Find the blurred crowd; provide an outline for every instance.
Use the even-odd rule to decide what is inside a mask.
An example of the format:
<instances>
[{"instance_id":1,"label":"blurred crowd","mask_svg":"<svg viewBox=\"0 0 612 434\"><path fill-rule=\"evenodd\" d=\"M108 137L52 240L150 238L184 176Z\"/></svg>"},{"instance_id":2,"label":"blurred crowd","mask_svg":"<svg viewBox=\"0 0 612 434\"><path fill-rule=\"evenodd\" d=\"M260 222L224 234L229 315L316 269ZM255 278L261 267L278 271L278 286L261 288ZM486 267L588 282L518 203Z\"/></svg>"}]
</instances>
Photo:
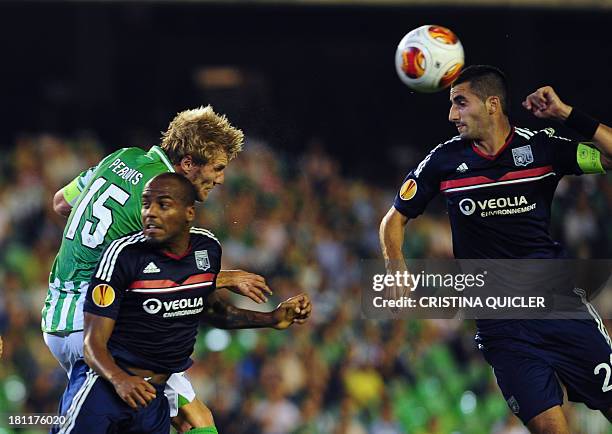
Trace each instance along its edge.
<instances>
[{"instance_id":1,"label":"blurred crowd","mask_svg":"<svg viewBox=\"0 0 612 434\"><path fill-rule=\"evenodd\" d=\"M284 331L266 330L225 332L203 327L197 341L193 367L188 371L199 397L212 408L220 434L377 434L424 433L517 434L527 432L510 413L497 388L492 372L473 344L474 321L448 320L373 321L361 317L360 268L363 260L379 258L378 224L392 203L395 186L381 186L371 179L351 179L343 175L342 163L329 156L322 140L312 140L301 155L287 155L254 138L249 138L244 153L228 166L226 181L199 209L197 225L211 229L223 243L223 267L244 269L265 275L275 294L274 303L303 291L309 293L314 305L313 317L307 324ZM48 273L60 241L65 221L51 210L53 193L85 168L94 165L112 148L103 146L94 136L82 135L69 140L51 135L20 136L13 146L4 149L0 173L0 332L4 339L4 354L0 364L0 413L54 413L67 377L45 346L40 329L40 312L47 288ZM612 226L608 221L612 208L612 184L609 177L564 178L558 190L551 230L556 238L563 240L573 257L612 257ZM452 258L451 237L443 207L434 205L427 214L410 223L405 253L411 257ZM568 407L575 433L608 433L607 423L581 405ZM259 308L247 300L234 298L241 307ZM11 432L0 420L0 433ZM18 431L36 433L44 431L34 429ZM274 309L272 301L264 309Z\"/></svg>"}]
</instances>

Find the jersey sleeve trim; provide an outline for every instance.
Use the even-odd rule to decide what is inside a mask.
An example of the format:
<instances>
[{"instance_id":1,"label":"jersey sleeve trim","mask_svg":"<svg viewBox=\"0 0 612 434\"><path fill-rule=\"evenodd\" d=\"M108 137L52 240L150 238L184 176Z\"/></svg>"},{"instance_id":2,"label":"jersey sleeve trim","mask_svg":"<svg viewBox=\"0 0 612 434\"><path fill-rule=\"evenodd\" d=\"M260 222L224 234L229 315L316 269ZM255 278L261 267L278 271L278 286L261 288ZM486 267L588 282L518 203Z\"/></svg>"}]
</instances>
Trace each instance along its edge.
<instances>
[{"instance_id":1,"label":"jersey sleeve trim","mask_svg":"<svg viewBox=\"0 0 612 434\"><path fill-rule=\"evenodd\" d=\"M576 156L578 165L584 174L604 174L606 172L601 163L601 154L599 150L587 143L578 143Z\"/></svg>"},{"instance_id":2,"label":"jersey sleeve trim","mask_svg":"<svg viewBox=\"0 0 612 434\"><path fill-rule=\"evenodd\" d=\"M422 160L414 171L414 178L418 178L422 171L431 159L435 152L445 145L454 141L461 140L461 136L456 136L444 142L439 144L429 152L429 154Z\"/></svg>"},{"instance_id":3,"label":"jersey sleeve trim","mask_svg":"<svg viewBox=\"0 0 612 434\"><path fill-rule=\"evenodd\" d=\"M129 245L145 241L146 239L142 233L140 232L120 238L112 242L104 252L100 261L98 267L95 277L105 281L110 282L115 266L118 257L122 250Z\"/></svg>"},{"instance_id":4,"label":"jersey sleeve trim","mask_svg":"<svg viewBox=\"0 0 612 434\"><path fill-rule=\"evenodd\" d=\"M208 230L201 228L193 227L191 228L190 229L190 233L195 234L203 235L214 240L217 244L221 245L220 241L215 237L213 233Z\"/></svg>"}]
</instances>

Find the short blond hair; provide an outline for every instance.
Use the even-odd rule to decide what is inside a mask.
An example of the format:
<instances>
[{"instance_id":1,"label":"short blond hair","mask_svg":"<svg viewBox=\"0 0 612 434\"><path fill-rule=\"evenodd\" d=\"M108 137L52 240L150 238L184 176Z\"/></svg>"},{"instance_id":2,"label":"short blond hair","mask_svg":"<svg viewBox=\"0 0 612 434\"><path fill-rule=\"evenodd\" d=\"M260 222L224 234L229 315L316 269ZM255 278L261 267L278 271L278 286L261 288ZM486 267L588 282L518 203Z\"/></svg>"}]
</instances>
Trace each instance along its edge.
<instances>
[{"instance_id":1,"label":"short blond hair","mask_svg":"<svg viewBox=\"0 0 612 434\"><path fill-rule=\"evenodd\" d=\"M161 147L166 153L173 164L179 164L185 156L190 155L196 164L206 164L217 152L221 151L226 153L228 160L233 160L242 149L244 137L243 131L232 126L225 115L218 115L210 105L179 112L171 122L167 130L162 133Z\"/></svg>"}]
</instances>

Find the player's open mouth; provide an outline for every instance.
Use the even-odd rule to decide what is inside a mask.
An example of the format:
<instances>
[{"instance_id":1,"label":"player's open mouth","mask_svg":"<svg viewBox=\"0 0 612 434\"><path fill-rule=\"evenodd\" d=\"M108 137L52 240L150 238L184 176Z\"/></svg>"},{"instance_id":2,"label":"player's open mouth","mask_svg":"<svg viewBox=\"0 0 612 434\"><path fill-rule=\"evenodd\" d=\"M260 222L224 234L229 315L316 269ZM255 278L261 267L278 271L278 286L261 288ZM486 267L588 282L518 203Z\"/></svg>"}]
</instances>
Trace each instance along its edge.
<instances>
[{"instance_id":1,"label":"player's open mouth","mask_svg":"<svg viewBox=\"0 0 612 434\"><path fill-rule=\"evenodd\" d=\"M161 227L154 224L146 224L144 228L144 231L145 235L153 235L162 231L164 230Z\"/></svg>"}]
</instances>

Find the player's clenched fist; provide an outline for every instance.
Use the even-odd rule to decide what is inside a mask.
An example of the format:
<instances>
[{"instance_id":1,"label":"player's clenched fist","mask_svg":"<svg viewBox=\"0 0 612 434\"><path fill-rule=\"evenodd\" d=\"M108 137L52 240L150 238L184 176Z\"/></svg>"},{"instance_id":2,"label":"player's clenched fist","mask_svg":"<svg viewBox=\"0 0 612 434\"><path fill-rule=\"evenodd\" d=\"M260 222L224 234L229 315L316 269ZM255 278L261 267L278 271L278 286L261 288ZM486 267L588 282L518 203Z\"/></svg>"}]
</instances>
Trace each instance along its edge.
<instances>
[{"instance_id":1,"label":"player's clenched fist","mask_svg":"<svg viewBox=\"0 0 612 434\"><path fill-rule=\"evenodd\" d=\"M294 296L279 304L273 313L274 318L276 321L274 328L279 329L285 329L294 323L303 324L308 318L312 310L312 306L309 297L305 294L299 294L301 295Z\"/></svg>"},{"instance_id":2,"label":"player's clenched fist","mask_svg":"<svg viewBox=\"0 0 612 434\"><path fill-rule=\"evenodd\" d=\"M549 118L561 121L567 119L572 109L572 107L562 102L559 97L551 86L544 86L527 96L527 97L522 103L523 107L530 111L538 118Z\"/></svg>"},{"instance_id":3,"label":"player's clenched fist","mask_svg":"<svg viewBox=\"0 0 612 434\"><path fill-rule=\"evenodd\" d=\"M112 383L118 395L132 408L145 407L156 397L156 390L149 382L138 376L133 376L126 374L112 380Z\"/></svg>"}]
</instances>

